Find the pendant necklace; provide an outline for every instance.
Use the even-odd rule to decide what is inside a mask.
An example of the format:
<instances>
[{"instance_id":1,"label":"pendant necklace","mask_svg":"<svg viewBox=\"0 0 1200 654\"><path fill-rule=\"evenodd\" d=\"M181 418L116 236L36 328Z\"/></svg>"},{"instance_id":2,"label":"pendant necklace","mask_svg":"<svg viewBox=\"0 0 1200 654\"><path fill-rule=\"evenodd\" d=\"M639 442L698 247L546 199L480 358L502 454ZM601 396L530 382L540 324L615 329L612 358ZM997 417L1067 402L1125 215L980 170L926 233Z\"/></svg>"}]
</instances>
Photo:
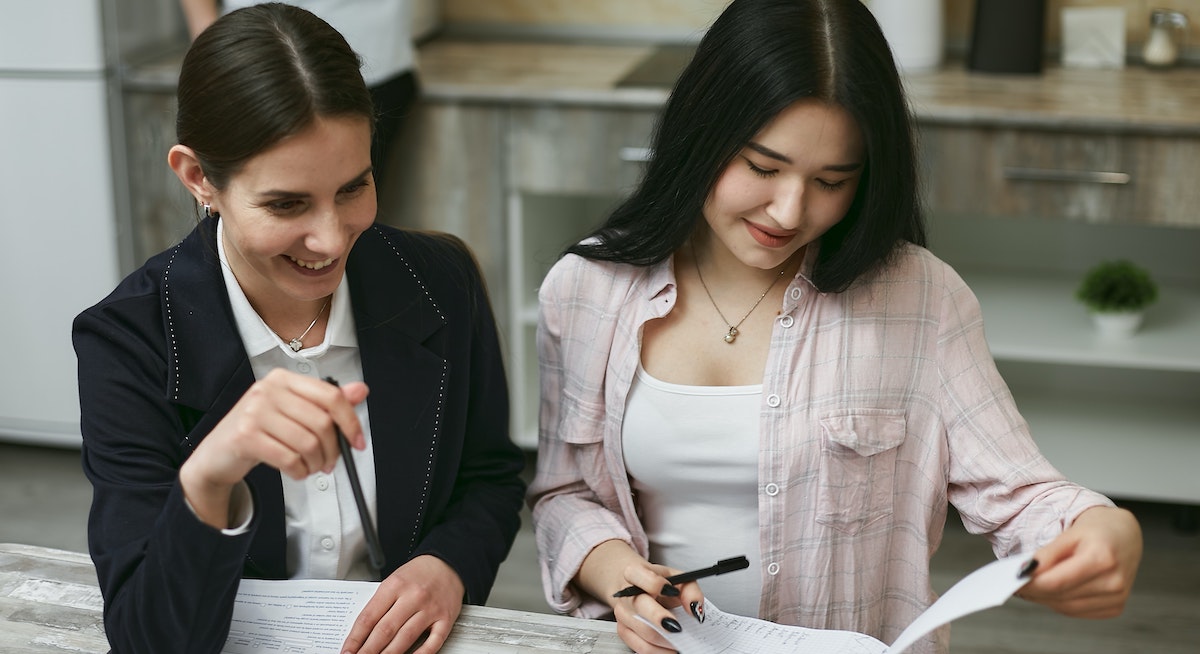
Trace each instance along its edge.
<instances>
[{"instance_id":1,"label":"pendant necklace","mask_svg":"<svg viewBox=\"0 0 1200 654\"><path fill-rule=\"evenodd\" d=\"M763 292L746 313L736 324L732 323L724 316L712 295L704 280L700 270L693 242L691 246L694 265L700 282L714 308L723 322L728 325L728 329L723 338L726 343L733 344L739 334L739 327L757 307L780 279L785 275L787 269L786 262L779 274Z\"/></svg>"},{"instance_id":2,"label":"pendant necklace","mask_svg":"<svg viewBox=\"0 0 1200 654\"><path fill-rule=\"evenodd\" d=\"M299 352L303 346L302 339L309 333L325 310L329 306L330 299L327 298L326 302L322 306L308 327L298 336L290 340L287 344L293 352Z\"/></svg>"}]
</instances>

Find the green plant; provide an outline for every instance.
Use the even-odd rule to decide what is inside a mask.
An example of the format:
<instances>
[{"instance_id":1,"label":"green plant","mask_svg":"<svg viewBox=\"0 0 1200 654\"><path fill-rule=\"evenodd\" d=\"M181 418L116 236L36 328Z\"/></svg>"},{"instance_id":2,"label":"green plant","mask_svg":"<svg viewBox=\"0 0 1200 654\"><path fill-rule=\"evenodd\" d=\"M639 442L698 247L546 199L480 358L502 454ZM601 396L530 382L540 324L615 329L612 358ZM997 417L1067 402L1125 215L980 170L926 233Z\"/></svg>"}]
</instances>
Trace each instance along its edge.
<instances>
[{"instance_id":1,"label":"green plant","mask_svg":"<svg viewBox=\"0 0 1200 654\"><path fill-rule=\"evenodd\" d=\"M1092 310L1098 312L1128 312L1141 311L1157 299L1157 286L1147 271L1126 260L1104 261L1088 271L1076 293L1076 297Z\"/></svg>"}]
</instances>

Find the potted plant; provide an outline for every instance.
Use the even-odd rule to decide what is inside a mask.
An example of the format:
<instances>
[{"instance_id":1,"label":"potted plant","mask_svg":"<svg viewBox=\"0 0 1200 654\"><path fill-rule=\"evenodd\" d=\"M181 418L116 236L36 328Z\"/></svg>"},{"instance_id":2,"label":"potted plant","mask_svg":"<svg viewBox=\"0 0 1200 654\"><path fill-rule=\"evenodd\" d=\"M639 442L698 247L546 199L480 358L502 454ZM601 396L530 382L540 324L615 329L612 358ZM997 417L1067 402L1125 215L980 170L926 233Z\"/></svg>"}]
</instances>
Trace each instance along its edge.
<instances>
[{"instance_id":1,"label":"potted plant","mask_svg":"<svg viewBox=\"0 0 1200 654\"><path fill-rule=\"evenodd\" d=\"M1126 260L1104 261L1088 271L1076 292L1076 297L1090 309L1098 330L1105 336L1126 337L1133 334L1140 325L1145 309L1157 299L1158 287L1147 271Z\"/></svg>"}]
</instances>

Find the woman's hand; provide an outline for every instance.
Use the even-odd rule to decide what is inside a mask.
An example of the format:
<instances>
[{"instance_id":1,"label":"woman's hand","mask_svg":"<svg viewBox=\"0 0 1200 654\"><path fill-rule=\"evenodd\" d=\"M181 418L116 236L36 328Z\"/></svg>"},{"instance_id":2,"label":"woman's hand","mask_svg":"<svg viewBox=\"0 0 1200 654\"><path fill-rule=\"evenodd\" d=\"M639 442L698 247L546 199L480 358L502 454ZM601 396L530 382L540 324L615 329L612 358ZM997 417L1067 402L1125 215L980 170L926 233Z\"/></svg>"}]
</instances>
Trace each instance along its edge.
<instances>
[{"instance_id":1,"label":"woman's hand","mask_svg":"<svg viewBox=\"0 0 1200 654\"><path fill-rule=\"evenodd\" d=\"M1140 527L1132 514L1124 509L1095 507L1082 512L1067 530L1034 554L1038 566L1032 579L1018 594L1025 599L1046 605L1058 612L1069 616L1089 618L1110 618L1121 614L1130 594L1141 558L1143 545Z\"/></svg>"},{"instance_id":2,"label":"woman's hand","mask_svg":"<svg viewBox=\"0 0 1200 654\"><path fill-rule=\"evenodd\" d=\"M681 624L669 609L682 605L686 606L697 621L703 621L704 597L697 583L691 582L672 586L665 578L681 571L648 562L622 541L612 540L599 544L585 559L576 580L584 590L608 603L612 607L617 623L617 633L625 644L638 654L664 654L675 651L658 632L639 618L643 618L665 630L677 633L687 628L687 624ZM630 585L643 589L645 593L627 598L613 598L613 594Z\"/></svg>"},{"instance_id":3,"label":"woman's hand","mask_svg":"<svg viewBox=\"0 0 1200 654\"><path fill-rule=\"evenodd\" d=\"M399 568L383 581L372 598L361 611L341 649L343 653L356 654L405 653L428 631L427 637L414 654L432 654L438 651L448 636L461 611L464 587L458 575L448 564L434 556L424 555L415 558Z\"/></svg>"},{"instance_id":4,"label":"woman's hand","mask_svg":"<svg viewBox=\"0 0 1200 654\"><path fill-rule=\"evenodd\" d=\"M353 407L367 397L367 387L361 383L349 383L342 387L282 369L275 369L252 385L230 411L202 441L180 470L180 480L185 496L200 519L217 528L227 528L230 493L249 471L262 462L297 480L319 471L331 472L340 453L334 426L336 422L355 449L365 448L365 439Z\"/></svg>"}]
</instances>

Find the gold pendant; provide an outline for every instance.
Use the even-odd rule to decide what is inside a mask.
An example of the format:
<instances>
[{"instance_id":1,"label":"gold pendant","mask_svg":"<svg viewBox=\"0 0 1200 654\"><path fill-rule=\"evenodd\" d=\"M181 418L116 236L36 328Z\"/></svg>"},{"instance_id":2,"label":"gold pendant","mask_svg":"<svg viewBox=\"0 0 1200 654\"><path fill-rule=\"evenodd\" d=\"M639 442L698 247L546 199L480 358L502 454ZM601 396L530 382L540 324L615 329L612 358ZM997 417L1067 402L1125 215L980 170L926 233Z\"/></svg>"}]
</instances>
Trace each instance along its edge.
<instances>
[{"instance_id":1,"label":"gold pendant","mask_svg":"<svg viewBox=\"0 0 1200 654\"><path fill-rule=\"evenodd\" d=\"M739 333L736 327L731 326L728 331L724 338L724 342L731 344L735 341Z\"/></svg>"}]
</instances>

